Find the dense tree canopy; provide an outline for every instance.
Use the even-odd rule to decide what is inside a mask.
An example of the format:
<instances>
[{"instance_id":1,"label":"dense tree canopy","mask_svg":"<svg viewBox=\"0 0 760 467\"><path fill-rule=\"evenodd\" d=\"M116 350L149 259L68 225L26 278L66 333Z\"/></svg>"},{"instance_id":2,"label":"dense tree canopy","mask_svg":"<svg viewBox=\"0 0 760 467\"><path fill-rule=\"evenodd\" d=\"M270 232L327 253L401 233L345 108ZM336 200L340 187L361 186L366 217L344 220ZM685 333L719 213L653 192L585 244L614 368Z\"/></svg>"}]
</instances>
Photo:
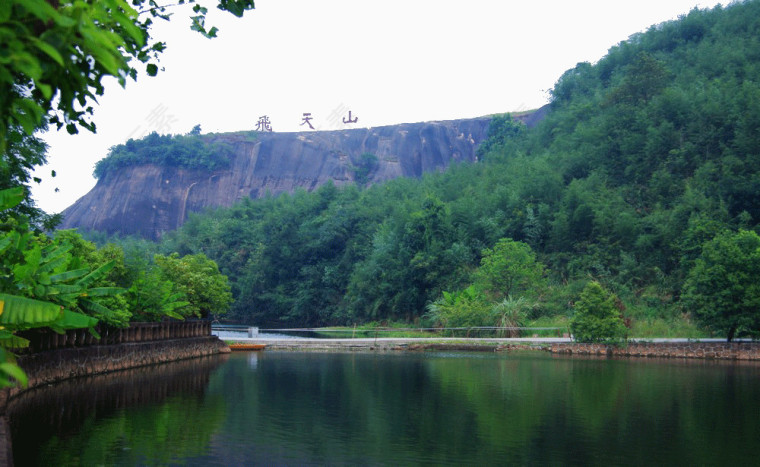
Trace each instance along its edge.
<instances>
[{"instance_id":1,"label":"dense tree canopy","mask_svg":"<svg viewBox=\"0 0 760 467\"><path fill-rule=\"evenodd\" d=\"M226 277L220 274L217 264L202 254L188 255L180 258L176 253L168 256L156 255L155 260L157 266L166 278L176 284L177 290L183 294L188 300L188 305L183 311L184 316L190 316L207 318L213 315L218 316L226 313L232 300L229 284Z\"/></svg>"},{"instance_id":2,"label":"dense tree canopy","mask_svg":"<svg viewBox=\"0 0 760 467\"><path fill-rule=\"evenodd\" d=\"M102 178L125 167L144 164L154 164L164 166L170 166L194 169L213 170L228 167L230 159L231 150L227 145L193 133L186 135L160 135L155 132L140 140L129 139L126 143L110 148L108 156L96 163L94 174L95 178Z\"/></svg>"},{"instance_id":3,"label":"dense tree canopy","mask_svg":"<svg viewBox=\"0 0 760 467\"><path fill-rule=\"evenodd\" d=\"M542 289L543 277L543 266L536 262L535 256L531 248L527 244L509 239L500 239L493 249L485 249L476 278L493 297L502 298L532 289Z\"/></svg>"},{"instance_id":4,"label":"dense tree canopy","mask_svg":"<svg viewBox=\"0 0 760 467\"><path fill-rule=\"evenodd\" d=\"M740 230L736 233L726 232L722 233L704 245L701 254L690 271L685 284L685 299L694 310L697 318L704 324L726 335L729 342L739 331L755 336L760 332L760 237L753 231Z\"/></svg>"},{"instance_id":5,"label":"dense tree canopy","mask_svg":"<svg viewBox=\"0 0 760 467\"><path fill-rule=\"evenodd\" d=\"M481 146L480 163L453 166L444 174L428 174L420 180L397 180L363 189L325 186L313 193L302 192L254 201L246 200L233 207L191 217L184 227L166 239L163 248L185 254L202 252L219 263L220 271L231 279L234 302L230 313L233 318L261 323L321 324L390 319L425 320L428 305L446 297L473 305L475 296L460 293L483 278L484 253L497 251L500 238L528 245L544 268L545 285L520 285L529 317L570 316L581 288L592 278L620 297L633 321L661 320L667 325L690 320L694 303L682 300L685 280L701 253L701 246L722 230L757 230L760 219L760 53L756 31L760 28L760 2L750 1L710 10L694 10L678 20L657 25L616 46L596 64L581 63L561 76L552 92L551 112L535 129L527 130L504 115L494 119L488 140Z\"/></svg>"}]
</instances>

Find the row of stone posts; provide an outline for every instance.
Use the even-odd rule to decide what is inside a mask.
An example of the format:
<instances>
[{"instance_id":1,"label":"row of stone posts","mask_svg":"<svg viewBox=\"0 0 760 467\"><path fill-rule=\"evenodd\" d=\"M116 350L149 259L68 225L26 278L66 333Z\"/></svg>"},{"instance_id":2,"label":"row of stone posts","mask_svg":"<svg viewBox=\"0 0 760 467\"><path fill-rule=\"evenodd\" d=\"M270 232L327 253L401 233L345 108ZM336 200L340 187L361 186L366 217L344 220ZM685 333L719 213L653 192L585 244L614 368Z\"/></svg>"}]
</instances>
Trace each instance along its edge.
<instances>
[{"instance_id":1,"label":"row of stone posts","mask_svg":"<svg viewBox=\"0 0 760 467\"><path fill-rule=\"evenodd\" d=\"M60 334L48 329L33 329L17 333L19 336L27 339L31 342L27 351L22 349L21 353L34 353L42 351L74 347L81 347L93 345L107 345L175 339L211 336L211 322L204 320L194 320L192 321L177 321L150 323L130 323L129 327L123 328L98 325L95 329L101 338L95 337L88 329L76 329Z\"/></svg>"}]
</instances>

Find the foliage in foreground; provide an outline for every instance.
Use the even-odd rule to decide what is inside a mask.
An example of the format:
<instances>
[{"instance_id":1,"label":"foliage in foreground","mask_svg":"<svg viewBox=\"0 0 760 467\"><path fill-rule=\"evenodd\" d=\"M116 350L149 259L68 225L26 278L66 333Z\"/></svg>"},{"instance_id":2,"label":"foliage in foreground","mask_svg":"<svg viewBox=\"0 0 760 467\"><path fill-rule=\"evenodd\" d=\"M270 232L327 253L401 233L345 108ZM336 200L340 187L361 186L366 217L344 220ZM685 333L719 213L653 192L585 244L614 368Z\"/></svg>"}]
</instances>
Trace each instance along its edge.
<instances>
[{"instance_id":1,"label":"foliage in foreground","mask_svg":"<svg viewBox=\"0 0 760 467\"><path fill-rule=\"evenodd\" d=\"M4 153L12 130L20 127L29 136L45 125L45 120L73 134L81 127L94 132L96 127L91 118L94 110L92 104L104 91L103 81L108 77L116 78L123 87L128 77L137 79L137 66L143 66L148 75L153 76L158 72L158 57L167 45L150 37L150 27L156 19L169 19L171 6L161 5L153 0L101 0L96 2L27 0L5 0L0 8L0 47L4 52L0 67L0 153ZM205 26L206 8L196 4L193 8L191 28L208 37L215 37L217 30ZM253 0L219 0L218 8L240 17L244 12L253 8ZM194 4L195 0L180 3Z\"/></svg>"},{"instance_id":2,"label":"foliage in foreground","mask_svg":"<svg viewBox=\"0 0 760 467\"><path fill-rule=\"evenodd\" d=\"M93 328L98 320L76 311L98 305L87 297L88 292L97 296L96 289L90 289L91 282L103 272L78 267L70 262L70 245L48 245L45 249L30 231L25 218L11 210L23 201L24 195L23 187L0 190L0 229L3 233L0 243L0 360L0 387L13 385L12 379L26 385L26 376L16 364L9 349L22 348L29 346L29 341L18 336L16 332L34 328L45 327L60 332L74 328Z\"/></svg>"},{"instance_id":3,"label":"foliage in foreground","mask_svg":"<svg viewBox=\"0 0 760 467\"><path fill-rule=\"evenodd\" d=\"M132 320L162 320L168 318L204 317L226 313L231 298L227 279L218 272L217 264L200 254L180 258L176 255L155 257L155 265L133 262L129 266L121 248L111 244L98 249L74 231L60 231L53 237L31 231L24 217L11 209L23 200L24 186L0 191L0 279L0 386L11 385L10 377L25 384L25 375L15 364L10 350L27 347L30 342L18 336L16 332L36 328L47 328L60 333L70 329L88 328L96 336L95 326L100 322L108 325L124 327ZM153 303L148 297L156 297Z\"/></svg>"},{"instance_id":4,"label":"foliage in foreground","mask_svg":"<svg viewBox=\"0 0 760 467\"><path fill-rule=\"evenodd\" d=\"M157 59L166 44L152 40L149 30L154 18L169 19L168 9L179 5L159 5L155 0L103 0L95 2L28 0L7 0L0 5L0 203L0 324L0 385L12 384L10 377L25 384L26 377L6 349L22 347L29 344L13 333L34 327L47 327L59 332L72 328L93 328L99 320L123 326L131 314L117 282L127 277L117 274L119 251L112 247L100 253L75 234L65 234L51 239L39 232L55 227L58 216L49 216L35 207L28 186L32 169L46 162L46 145L33 134L52 125L74 134L82 127L94 132L95 124L89 117L93 112L92 102L104 92L103 78L114 77L124 86L127 76L136 79L138 70L132 66L133 60L143 63L148 76L158 73ZM217 28L205 26L207 9L192 0L178 4L194 4L191 28L210 38L216 35ZM253 8L253 0L219 0L218 8L238 16ZM167 279L151 283L149 287L172 285ZM179 295L170 296L176 312ZM188 162L179 150L179 163ZM104 259L114 253L118 258Z\"/></svg>"}]
</instances>

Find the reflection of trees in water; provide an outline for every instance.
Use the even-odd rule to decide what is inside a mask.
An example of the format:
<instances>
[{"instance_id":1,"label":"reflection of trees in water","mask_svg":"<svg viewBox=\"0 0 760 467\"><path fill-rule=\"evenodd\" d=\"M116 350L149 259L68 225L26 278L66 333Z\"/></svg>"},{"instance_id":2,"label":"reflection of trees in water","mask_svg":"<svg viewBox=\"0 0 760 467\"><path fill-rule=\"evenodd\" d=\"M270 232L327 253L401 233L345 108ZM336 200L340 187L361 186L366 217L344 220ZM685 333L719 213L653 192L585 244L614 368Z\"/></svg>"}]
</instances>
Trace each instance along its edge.
<instances>
[{"instance_id":1,"label":"reflection of trees in water","mask_svg":"<svg viewBox=\"0 0 760 467\"><path fill-rule=\"evenodd\" d=\"M760 380L760 366L741 362L680 361L675 359L622 360L603 358L552 357L527 360L503 359L484 365L465 360L431 361L428 367L431 377L440 382L441 392L473 415L477 440L507 447L504 459L505 464L646 465L654 461L660 464L743 464L751 457L741 443L753 444L760 434L755 415L760 405L751 392L756 391Z\"/></svg>"},{"instance_id":2,"label":"reflection of trees in water","mask_svg":"<svg viewBox=\"0 0 760 467\"><path fill-rule=\"evenodd\" d=\"M223 419L223 400L203 401L211 374L226 360L227 355L217 355L69 380L50 386L36 388L21 394L9 402L7 412L16 465L34 465L40 463L62 465L61 462L85 463L86 456L97 463L111 463L117 461L108 454L114 450L114 443L135 442L154 444L156 452L165 451L167 457L175 452L165 446L169 433L176 443L186 439L209 438L212 431ZM57 454L57 444L81 444L81 450L66 448L68 452L80 452L82 457L78 459L50 459L45 456ZM108 424L113 425L112 429L103 429Z\"/></svg>"},{"instance_id":3,"label":"reflection of trees in water","mask_svg":"<svg viewBox=\"0 0 760 467\"><path fill-rule=\"evenodd\" d=\"M486 354L338 354L262 352L233 354L217 369L220 359L195 360L160 367L143 376L141 370L119 373L128 379L121 390L109 393L110 384L91 384L92 377L49 388L52 399L15 400L11 419L15 439L38 437L48 439L41 447L16 443L16 465L177 464L214 465L339 464L595 465L698 464L747 464L760 433L756 420L760 401L755 395L760 381L760 365L723 362L684 362L674 359L619 360L559 357L544 353ZM178 368L176 383L169 368ZM50 413L63 410L72 412L66 416Z\"/></svg>"},{"instance_id":4,"label":"reflection of trees in water","mask_svg":"<svg viewBox=\"0 0 760 467\"><path fill-rule=\"evenodd\" d=\"M246 441L236 449L234 464L283 463L385 464L404 463L491 465L495 462L506 465L596 465L651 464L653 452L667 463L680 464L720 463L721 457L741 465L751 456L739 446L760 436L754 415L760 405L749 393L760 383L760 367L713 362L644 361L564 358L542 354L507 356L332 354L276 354L264 352L253 370L245 359L235 356L211 378L208 394L234 394L222 432ZM721 442L701 442L710 429L706 424L720 424L724 432L709 435Z\"/></svg>"}]
</instances>

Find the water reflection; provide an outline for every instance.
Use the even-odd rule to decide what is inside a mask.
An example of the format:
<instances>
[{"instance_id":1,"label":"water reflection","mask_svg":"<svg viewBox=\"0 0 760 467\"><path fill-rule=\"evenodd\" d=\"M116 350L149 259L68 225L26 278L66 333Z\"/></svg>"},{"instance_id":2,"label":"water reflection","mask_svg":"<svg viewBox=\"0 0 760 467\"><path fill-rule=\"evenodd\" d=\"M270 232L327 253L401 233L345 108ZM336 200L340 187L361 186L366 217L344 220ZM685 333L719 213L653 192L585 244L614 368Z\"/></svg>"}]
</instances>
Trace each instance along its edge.
<instances>
[{"instance_id":1,"label":"water reflection","mask_svg":"<svg viewBox=\"0 0 760 467\"><path fill-rule=\"evenodd\" d=\"M187 448L203 446L224 418L224 403L222 398L204 398L212 372L225 362L227 355L219 355L70 380L25 392L9 402L7 416L10 423L15 465L21 466L44 465L90 465L137 464L142 459L170 459ZM139 444L140 452L133 450L135 444Z\"/></svg>"},{"instance_id":2,"label":"water reflection","mask_svg":"<svg viewBox=\"0 0 760 467\"><path fill-rule=\"evenodd\" d=\"M143 465L166 464L201 465L644 465L734 465L753 463L760 438L757 417L760 412L760 366L754 364L641 360L576 359L537 353L493 354L368 354L282 353L267 351L235 354L199 370L192 362L180 387L160 389L166 376L160 372L113 394L88 381L90 398L104 391L100 403L53 390L50 401L31 401L14 411L11 420L17 465ZM155 396L131 396L131 391L144 391ZM64 416L49 413L62 410L72 415ZM40 454L18 454L17 449Z\"/></svg>"},{"instance_id":3,"label":"water reflection","mask_svg":"<svg viewBox=\"0 0 760 467\"><path fill-rule=\"evenodd\" d=\"M248 367L251 369L255 370L258 366L258 359L259 353L257 352L250 352L248 355Z\"/></svg>"}]
</instances>

